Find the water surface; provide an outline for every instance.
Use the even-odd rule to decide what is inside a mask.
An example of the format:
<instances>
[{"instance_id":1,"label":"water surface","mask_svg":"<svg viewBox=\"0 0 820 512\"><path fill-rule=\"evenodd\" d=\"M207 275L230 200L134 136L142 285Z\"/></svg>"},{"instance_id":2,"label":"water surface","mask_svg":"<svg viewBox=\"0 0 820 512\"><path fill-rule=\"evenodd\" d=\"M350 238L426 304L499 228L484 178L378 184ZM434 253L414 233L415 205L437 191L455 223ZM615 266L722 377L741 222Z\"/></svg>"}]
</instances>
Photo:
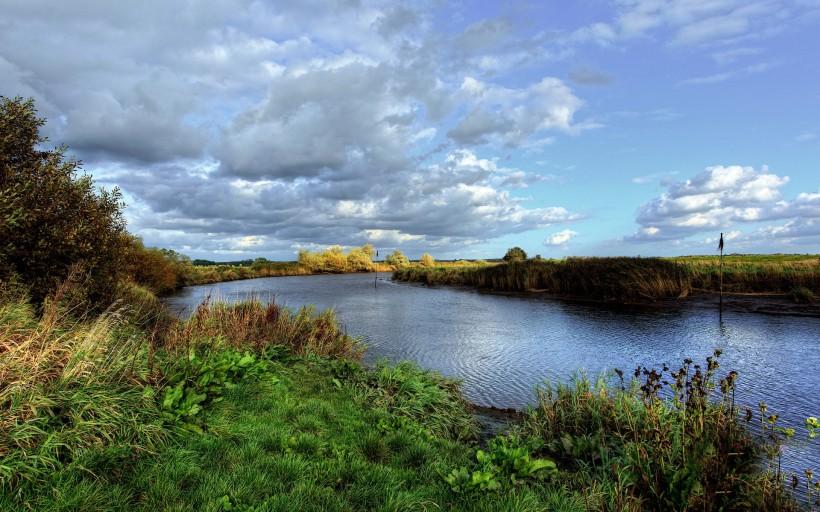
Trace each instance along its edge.
<instances>
[{"instance_id":1,"label":"water surface","mask_svg":"<svg viewBox=\"0 0 820 512\"><path fill-rule=\"evenodd\" d=\"M661 367L665 362L674 368L687 356L701 362L717 348L723 349L722 369L740 371L737 399L755 406L762 400L789 425L802 427L807 415L820 416L820 319L724 311L721 322L716 311L699 308L665 309L615 308L532 297L504 296L450 288L431 288L389 281L389 274L362 274L347 274L266 278L190 287L165 301L175 312L189 312L208 295L229 302L254 297L293 307L314 303L319 309L334 308L350 334L361 336L368 347L367 362L383 357L393 360L409 359L444 374L462 379L466 397L477 405L518 408L533 402L533 387L547 379L567 379L582 369L591 377L618 367L629 373L637 365ZM785 463L800 472L807 467L820 468L820 443L796 443L786 448Z\"/></svg>"}]
</instances>

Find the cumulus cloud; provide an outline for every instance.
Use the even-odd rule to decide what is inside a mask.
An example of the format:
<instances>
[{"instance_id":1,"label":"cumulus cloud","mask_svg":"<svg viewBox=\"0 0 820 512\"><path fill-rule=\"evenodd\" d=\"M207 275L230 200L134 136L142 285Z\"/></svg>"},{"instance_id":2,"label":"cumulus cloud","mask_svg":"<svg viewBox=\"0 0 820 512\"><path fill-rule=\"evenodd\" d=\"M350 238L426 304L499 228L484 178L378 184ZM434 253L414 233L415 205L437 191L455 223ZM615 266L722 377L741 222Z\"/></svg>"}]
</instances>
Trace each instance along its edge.
<instances>
[{"instance_id":1,"label":"cumulus cloud","mask_svg":"<svg viewBox=\"0 0 820 512\"><path fill-rule=\"evenodd\" d=\"M758 170L751 167L733 166L716 166L708 168L691 179L670 183L664 193L640 207L636 219L640 227L628 240L641 242L685 239L693 234L727 229L742 223L770 223L789 218L784 226L766 226L759 231L767 236L798 237L810 232L814 226L814 219L820 218L820 193L801 193L792 201L782 200L781 188L789 181L788 177L772 173L765 167Z\"/></svg>"},{"instance_id":2,"label":"cumulus cloud","mask_svg":"<svg viewBox=\"0 0 820 512\"><path fill-rule=\"evenodd\" d=\"M506 147L531 147L548 143L558 134L575 134L593 124L575 119L584 102L560 79L535 75L529 83L501 86L493 78L503 70L555 57L546 50L547 34L521 36L507 19L484 20L450 33L436 32L428 4L400 6L378 0L355 2L316 0L296 3L226 0L203 6L150 0L137 4L82 1L65 4L36 0L6 5L0 35L0 94L33 96L49 121L46 130L53 141L68 144L102 185L121 187L126 195L130 228L151 243L201 254L289 254L300 245L367 242L421 249L430 245L448 250L498 236L577 220L581 216L562 206L518 198L514 191L550 180L550 176L500 164L496 154ZM475 144L493 157L478 156Z\"/></svg>"},{"instance_id":3,"label":"cumulus cloud","mask_svg":"<svg viewBox=\"0 0 820 512\"><path fill-rule=\"evenodd\" d=\"M554 233L548 237L544 241L544 246L561 246L565 245L573 238L579 234L571 229L566 229L561 231Z\"/></svg>"},{"instance_id":4,"label":"cumulus cloud","mask_svg":"<svg viewBox=\"0 0 820 512\"><path fill-rule=\"evenodd\" d=\"M447 135L457 144L480 144L495 142L512 147L521 146L548 131L555 130L571 133L575 133L594 126L589 123L574 124L574 116L584 103L558 78L546 77L527 87L515 89L485 83L472 77L466 77L461 86L461 96L474 106L471 110Z\"/></svg>"}]
</instances>

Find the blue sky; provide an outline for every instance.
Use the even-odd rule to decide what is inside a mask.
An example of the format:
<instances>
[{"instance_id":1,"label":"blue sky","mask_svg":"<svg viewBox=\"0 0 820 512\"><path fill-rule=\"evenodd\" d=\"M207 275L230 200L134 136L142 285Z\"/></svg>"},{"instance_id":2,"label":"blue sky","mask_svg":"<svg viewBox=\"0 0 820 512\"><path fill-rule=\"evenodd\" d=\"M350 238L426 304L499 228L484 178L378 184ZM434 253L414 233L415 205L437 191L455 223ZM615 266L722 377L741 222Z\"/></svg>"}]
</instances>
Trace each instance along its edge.
<instances>
[{"instance_id":1,"label":"blue sky","mask_svg":"<svg viewBox=\"0 0 820 512\"><path fill-rule=\"evenodd\" d=\"M129 227L149 244L173 248L192 256L223 260L261 256L290 260L298 249L370 242L385 251L398 247L414 257L426 250L439 257L498 257L512 244L542 256L597 255L669 255L713 252L719 232L726 232L729 252L820 252L820 61L820 2L813 0L771 1L707 0L589 0L578 2L351 2L315 0L297 3L224 0L216 2L74 3L6 0L0 27L0 95L35 97L52 142L68 144L101 186L119 186L127 197Z\"/></svg>"}]
</instances>

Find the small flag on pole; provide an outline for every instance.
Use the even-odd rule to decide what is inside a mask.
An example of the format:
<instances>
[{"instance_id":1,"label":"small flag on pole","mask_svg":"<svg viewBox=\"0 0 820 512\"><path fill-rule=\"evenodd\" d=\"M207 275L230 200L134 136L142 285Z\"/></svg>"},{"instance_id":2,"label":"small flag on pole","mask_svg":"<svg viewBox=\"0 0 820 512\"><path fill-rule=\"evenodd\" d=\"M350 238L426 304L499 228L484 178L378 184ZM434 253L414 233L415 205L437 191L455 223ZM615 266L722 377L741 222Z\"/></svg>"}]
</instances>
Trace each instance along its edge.
<instances>
[{"instance_id":1,"label":"small flag on pole","mask_svg":"<svg viewBox=\"0 0 820 512\"><path fill-rule=\"evenodd\" d=\"M724 248L724 244L723 233L721 233L720 236L720 238L718 246L718 250L722 252Z\"/></svg>"}]
</instances>

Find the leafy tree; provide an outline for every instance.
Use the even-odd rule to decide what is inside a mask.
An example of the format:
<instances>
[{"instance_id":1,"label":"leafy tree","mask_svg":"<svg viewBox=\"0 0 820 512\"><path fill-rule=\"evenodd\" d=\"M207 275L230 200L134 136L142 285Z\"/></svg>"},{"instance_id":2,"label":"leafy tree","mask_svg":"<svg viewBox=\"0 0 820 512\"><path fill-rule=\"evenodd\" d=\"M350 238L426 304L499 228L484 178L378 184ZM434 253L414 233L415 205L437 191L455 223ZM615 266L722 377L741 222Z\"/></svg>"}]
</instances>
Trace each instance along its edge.
<instances>
[{"instance_id":1,"label":"leafy tree","mask_svg":"<svg viewBox=\"0 0 820 512\"><path fill-rule=\"evenodd\" d=\"M409 264L409 260L400 250L396 249L391 254L386 257L386 263L396 268L403 268Z\"/></svg>"},{"instance_id":2,"label":"leafy tree","mask_svg":"<svg viewBox=\"0 0 820 512\"><path fill-rule=\"evenodd\" d=\"M365 247L355 249L351 249L347 256L347 266L349 270L360 271L369 271L373 270L373 263L371 258L365 250Z\"/></svg>"},{"instance_id":3,"label":"leafy tree","mask_svg":"<svg viewBox=\"0 0 820 512\"><path fill-rule=\"evenodd\" d=\"M347 260L342 247L337 245L338 246L331 246L322 253L322 271L339 273L347 271Z\"/></svg>"},{"instance_id":4,"label":"leafy tree","mask_svg":"<svg viewBox=\"0 0 820 512\"><path fill-rule=\"evenodd\" d=\"M518 246L508 249L503 258L504 261L509 262L516 262L525 261L527 258L526 252Z\"/></svg>"},{"instance_id":5,"label":"leafy tree","mask_svg":"<svg viewBox=\"0 0 820 512\"><path fill-rule=\"evenodd\" d=\"M367 243L361 247L361 251L364 252L371 261L374 259L376 252L374 246L371 244Z\"/></svg>"},{"instance_id":6,"label":"leafy tree","mask_svg":"<svg viewBox=\"0 0 820 512\"><path fill-rule=\"evenodd\" d=\"M96 191L90 176L77 174L81 171L81 162L65 157L66 148L42 149L46 139L39 133L46 120L38 117L33 100L0 97L0 278L15 276L30 287L31 299L38 304L67 277L71 268L80 268L87 277L85 296L95 305L104 305L114 299L128 241L122 211L121 193L116 189Z\"/></svg>"},{"instance_id":7,"label":"leafy tree","mask_svg":"<svg viewBox=\"0 0 820 512\"><path fill-rule=\"evenodd\" d=\"M157 294L165 294L185 285L186 278L192 273L192 265L190 259L186 256L169 249L146 248L140 239L131 235L127 235L128 243L126 250L126 258L125 269L128 276L135 282L150 289Z\"/></svg>"},{"instance_id":8,"label":"leafy tree","mask_svg":"<svg viewBox=\"0 0 820 512\"><path fill-rule=\"evenodd\" d=\"M319 253L314 253L304 249L301 249L298 254L298 261L299 265L308 269L313 272L321 271L323 264L322 257Z\"/></svg>"},{"instance_id":9,"label":"leafy tree","mask_svg":"<svg viewBox=\"0 0 820 512\"><path fill-rule=\"evenodd\" d=\"M419 262L421 266L427 267L431 267L435 265L435 261L433 257L428 253L425 252L421 257L421 258Z\"/></svg>"}]
</instances>

